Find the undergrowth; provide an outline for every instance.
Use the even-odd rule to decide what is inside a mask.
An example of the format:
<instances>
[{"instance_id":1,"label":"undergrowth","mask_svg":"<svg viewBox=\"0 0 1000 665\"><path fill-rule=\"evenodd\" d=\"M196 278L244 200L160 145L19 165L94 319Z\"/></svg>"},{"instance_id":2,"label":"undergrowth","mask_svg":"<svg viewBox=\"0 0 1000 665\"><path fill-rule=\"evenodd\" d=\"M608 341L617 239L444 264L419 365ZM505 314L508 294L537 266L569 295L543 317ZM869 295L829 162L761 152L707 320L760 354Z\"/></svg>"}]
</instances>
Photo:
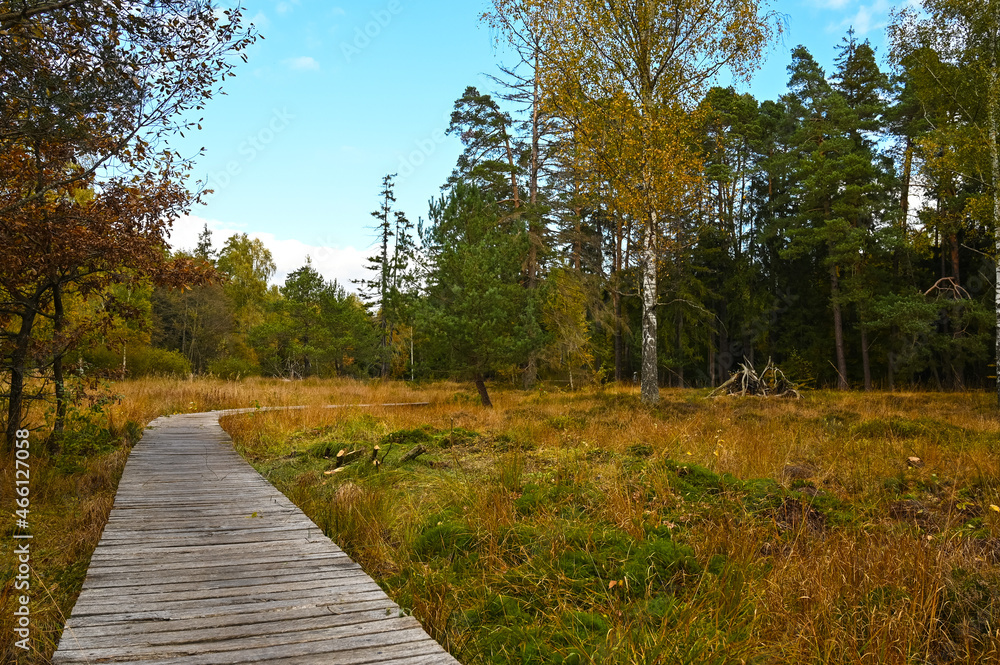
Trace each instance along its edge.
<instances>
[{"instance_id":1,"label":"undergrowth","mask_svg":"<svg viewBox=\"0 0 1000 665\"><path fill-rule=\"evenodd\" d=\"M0 660L4 663L48 663L83 584L91 555L96 547L114 501L115 492L131 446L140 439L143 427L135 421L119 421L105 408L108 403L103 395L100 402L84 408L71 408L64 433L58 438L49 435L50 429L37 422L29 435L29 512L25 513L30 529L16 529L13 454L7 454L0 468L2 503L5 507L0 562L0 625L4 640L0 647ZM13 539L14 533L29 533L30 569L27 589L16 589L15 584L19 563L14 547L27 541ZM22 595L30 597L28 650L15 645L16 610Z\"/></svg>"}]
</instances>

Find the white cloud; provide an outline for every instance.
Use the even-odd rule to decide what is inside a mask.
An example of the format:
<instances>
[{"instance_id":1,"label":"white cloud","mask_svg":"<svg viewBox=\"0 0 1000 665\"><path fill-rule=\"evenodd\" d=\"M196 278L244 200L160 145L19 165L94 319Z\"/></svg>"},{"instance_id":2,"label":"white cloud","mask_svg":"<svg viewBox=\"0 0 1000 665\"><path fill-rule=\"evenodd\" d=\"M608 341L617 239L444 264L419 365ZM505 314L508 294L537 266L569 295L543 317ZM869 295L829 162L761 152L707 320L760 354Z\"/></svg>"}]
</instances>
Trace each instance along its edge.
<instances>
[{"instance_id":1,"label":"white cloud","mask_svg":"<svg viewBox=\"0 0 1000 665\"><path fill-rule=\"evenodd\" d=\"M302 56L281 61L291 69L301 71L316 71L320 69L320 63L310 56Z\"/></svg>"},{"instance_id":2,"label":"white cloud","mask_svg":"<svg viewBox=\"0 0 1000 665\"><path fill-rule=\"evenodd\" d=\"M267 28L270 24L270 22L264 12L259 11L250 19L250 23L254 25L255 28L259 30Z\"/></svg>"},{"instance_id":3,"label":"white cloud","mask_svg":"<svg viewBox=\"0 0 1000 665\"><path fill-rule=\"evenodd\" d=\"M810 4L819 9L842 10L855 0L811 0Z\"/></svg>"},{"instance_id":4,"label":"white cloud","mask_svg":"<svg viewBox=\"0 0 1000 665\"><path fill-rule=\"evenodd\" d=\"M335 280L349 292L357 290L350 280L367 277L366 258L371 254L371 248L363 250L352 247L341 247L334 243L317 237L316 244L309 244L296 239L279 239L274 233L250 231L240 225L188 215L175 220L169 242L172 248L191 250L197 245L198 237L205 225L211 230L214 249L219 250L231 235L245 232L249 237L259 239L271 252L277 269L271 283L282 285L287 274L303 266L307 256L311 257L313 266L328 280Z\"/></svg>"},{"instance_id":5,"label":"white cloud","mask_svg":"<svg viewBox=\"0 0 1000 665\"><path fill-rule=\"evenodd\" d=\"M294 10L294 6L296 6L300 4L299 0L291 0L287 2L283 1L278 3L275 9L276 13L283 15L291 12Z\"/></svg>"},{"instance_id":6,"label":"white cloud","mask_svg":"<svg viewBox=\"0 0 1000 665\"><path fill-rule=\"evenodd\" d=\"M892 6L888 0L877 0L869 5L862 5L853 16L845 19L836 26L831 26L833 31L842 31L848 28L853 27L858 37L862 37L869 33L882 30L888 25L888 14Z\"/></svg>"}]
</instances>

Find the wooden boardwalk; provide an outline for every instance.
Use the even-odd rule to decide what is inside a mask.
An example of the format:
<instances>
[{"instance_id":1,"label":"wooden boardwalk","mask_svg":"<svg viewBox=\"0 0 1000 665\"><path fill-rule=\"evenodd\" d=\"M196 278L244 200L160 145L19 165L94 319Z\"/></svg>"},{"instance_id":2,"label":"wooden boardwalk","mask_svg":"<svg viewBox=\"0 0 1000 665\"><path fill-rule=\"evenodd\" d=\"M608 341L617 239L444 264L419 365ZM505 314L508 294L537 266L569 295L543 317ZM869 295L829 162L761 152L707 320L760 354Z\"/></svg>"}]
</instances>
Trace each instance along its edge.
<instances>
[{"instance_id":1,"label":"wooden boardwalk","mask_svg":"<svg viewBox=\"0 0 1000 665\"><path fill-rule=\"evenodd\" d=\"M218 424L218 413L177 415L156 420L134 448L124 470L110 518L91 561L84 587L64 630L52 663L185 663L205 665L228 663L338 664L458 664L411 617L405 616L374 582L285 497L251 468L232 448L231 440Z\"/></svg>"}]
</instances>

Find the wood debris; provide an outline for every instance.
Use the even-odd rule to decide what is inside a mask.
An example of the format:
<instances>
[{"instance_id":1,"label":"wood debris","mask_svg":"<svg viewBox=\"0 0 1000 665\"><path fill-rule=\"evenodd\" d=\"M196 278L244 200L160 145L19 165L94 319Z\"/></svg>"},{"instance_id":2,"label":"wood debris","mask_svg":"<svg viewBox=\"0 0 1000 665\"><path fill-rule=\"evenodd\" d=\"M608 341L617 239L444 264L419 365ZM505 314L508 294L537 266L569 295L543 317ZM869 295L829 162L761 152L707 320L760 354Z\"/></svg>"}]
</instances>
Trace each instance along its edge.
<instances>
[{"instance_id":1,"label":"wood debris","mask_svg":"<svg viewBox=\"0 0 1000 665\"><path fill-rule=\"evenodd\" d=\"M800 400L801 395L794 384L769 359L763 371L758 374L749 362L741 363L739 369L725 382L710 393L708 397L718 397L726 395L735 396L743 396L752 395L766 397L792 397Z\"/></svg>"}]
</instances>

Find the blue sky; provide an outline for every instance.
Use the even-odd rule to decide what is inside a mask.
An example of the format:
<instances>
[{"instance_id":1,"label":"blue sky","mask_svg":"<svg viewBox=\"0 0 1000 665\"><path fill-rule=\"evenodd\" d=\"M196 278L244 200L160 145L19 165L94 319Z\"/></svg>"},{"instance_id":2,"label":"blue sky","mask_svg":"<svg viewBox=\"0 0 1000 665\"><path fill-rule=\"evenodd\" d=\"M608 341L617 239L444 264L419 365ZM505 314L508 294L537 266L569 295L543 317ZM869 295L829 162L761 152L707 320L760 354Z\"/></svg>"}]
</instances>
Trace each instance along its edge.
<instances>
[{"instance_id":1,"label":"blue sky","mask_svg":"<svg viewBox=\"0 0 1000 665\"><path fill-rule=\"evenodd\" d=\"M304 262L307 253L327 279L337 279L348 288L350 278L361 276L373 235L370 212L375 209L382 176L395 172L397 176L397 204L413 221L426 216L428 199L437 196L462 147L456 139L444 136L452 104L469 84L491 92L495 87L489 79L503 57L494 45L494 36L478 17L487 7L487 0L351 0L245 0L246 15L263 35L225 85L226 95L212 99L203 113L202 129L175 145L188 156L205 147L194 174L215 190L190 216L175 221L171 243L178 248L193 248L198 233L207 222L217 247L232 233L241 232L260 238L271 250L278 266L277 282ZM859 39L869 39L884 58L884 30L891 9L903 3L884 0L777 0L770 7L786 17L788 30L751 83L743 88L759 99L774 99L785 91L790 48L803 43L829 71L842 37L852 25Z\"/></svg>"}]
</instances>

